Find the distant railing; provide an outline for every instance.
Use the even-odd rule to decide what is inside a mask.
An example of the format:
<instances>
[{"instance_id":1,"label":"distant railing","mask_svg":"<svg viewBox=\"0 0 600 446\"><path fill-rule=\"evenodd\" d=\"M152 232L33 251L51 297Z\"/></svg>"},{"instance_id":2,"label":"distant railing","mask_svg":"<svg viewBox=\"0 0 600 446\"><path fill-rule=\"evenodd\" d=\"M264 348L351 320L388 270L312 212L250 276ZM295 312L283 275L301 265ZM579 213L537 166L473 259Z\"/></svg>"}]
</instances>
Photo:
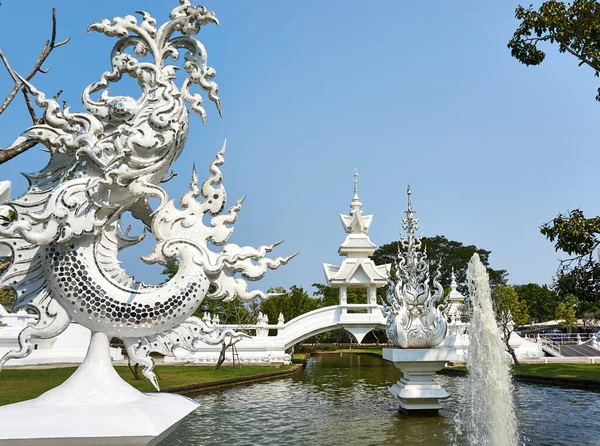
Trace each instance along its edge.
<instances>
[{"instance_id":1,"label":"distant railing","mask_svg":"<svg viewBox=\"0 0 600 446\"><path fill-rule=\"evenodd\" d=\"M262 323L252 324L219 324L219 327L245 331L254 331L258 337L260 332L263 336L267 336L269 330L277 330L277 334L279 334L279 330L283 330L292 324L297 324L300 320L304 319L308 320L316 314L329 311L334 311L340 309L343 311L366 311L366 313L351 313L354 314L363 314L368 315L376 312L378 314L381 312L380 305L374 304L343 304L332 306L319 308L310 312L302 314L282 324L266 324Z\"/></svg>"},{"instance_id":2,"label":"distant railing","mask_svg":"<svg viewBox=\"0 0 600 446\"><path fill-rule=\"evenodd\" d=\"M558 345L577 345L592 339L595 335L591 333L569 333L571 334L563 333L548 333L536 335L543 341L545 340L554 343Z\"/></svg>"},{"instance_id":3,"label":"distant railing","mask_svg":"<svg viewBox=\"0 0 600 446\"><path fill-rule=\"evenodd\" d=\"M554 353L557 356L562 356L560 349L560 344L547 338L541 337L540 336L540 340L542 347L542 349L544 349L550 353Z\"/></svg>"}]
</instances>

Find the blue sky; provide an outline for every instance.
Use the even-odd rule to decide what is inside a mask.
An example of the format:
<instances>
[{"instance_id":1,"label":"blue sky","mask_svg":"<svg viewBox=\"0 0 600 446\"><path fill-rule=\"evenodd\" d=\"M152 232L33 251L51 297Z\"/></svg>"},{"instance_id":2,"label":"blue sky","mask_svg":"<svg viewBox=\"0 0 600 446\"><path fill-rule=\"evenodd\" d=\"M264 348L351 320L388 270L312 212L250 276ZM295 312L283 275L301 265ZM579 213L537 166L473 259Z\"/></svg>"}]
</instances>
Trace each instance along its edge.
<instances>
[{"instance_id":1,"label":"blue sky","mask_svg":"<svg viewBox=\"0 0 600 446\"><path fill-rule=\"evenodd\" d=\"M253 285L263 288L324 282L322 263L340 263L336 250L345 237L337 214L349 211L355 166L360 171L360 196L366 213L376 215L369 235L377 245L397 240L406 201L406 184L411 183L414 204L425 236L440 235L491 250L491 266L508 270L511 283L550 283L560 256L539 232L539 226L561 212L580 206L588 215L600 215L596 195L600 105L594 101L598 82L590 68L578 67L575 59L549 48L547 61L538 67L525 67L512 58L506 45L517 25L513 11L519 2L402 2L390 0L367 3L352 0L304 1L207 1L203 4L216 12L222 25L204 27L199 36L209 51L209 64L216 69L223 107L223 119L207 104L208 118L204 128L198 117L192 117L187 149L173 167L180 174L166 186L172 198L187 191L192 163L196 163L201 177L224 139L229 141L223 173L230 204L243 195L247 196L231 242L257 245L285 239L276 254L301 253L291 263ZM60 89L72 110L81 110L79 94L109 68L109 53L115 40L85 30L91 22L144 9L162 23L177 1L106 0L99 2L56 0L59 39L71 35L71 42L50 55L48 74L35 77L35 85L50 95ZM0 9L0 46L17 72L28 72L50 30L51 3L43 0L4 0ZM13 181L15 193L25 189L25 180L17 173L43 167L47 155L35 149L0 167L0 178ZM0 118L0 146L6 147L30 122L21 97ZM138 256L150 252L151 240L122 257L128 270L146 281L157 282L161 267L146 267ZM0 92L8 92L12 85L7 73L0 71Z\"/></svg>"}]
</instances>

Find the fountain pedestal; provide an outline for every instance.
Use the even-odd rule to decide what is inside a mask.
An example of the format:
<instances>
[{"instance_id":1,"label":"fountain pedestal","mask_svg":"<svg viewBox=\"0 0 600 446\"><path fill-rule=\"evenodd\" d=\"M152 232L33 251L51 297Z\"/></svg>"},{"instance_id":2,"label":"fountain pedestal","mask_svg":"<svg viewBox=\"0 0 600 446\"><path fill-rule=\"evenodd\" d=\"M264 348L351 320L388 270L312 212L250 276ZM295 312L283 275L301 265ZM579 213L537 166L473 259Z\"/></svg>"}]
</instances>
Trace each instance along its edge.
<instances>
[{"instance_id":1,"label":"fountain pedestal","mask_svg":"<svg viewBox=\"0 0 600 446\"><path fill-rule=\"evenodd\" d=\"M198 407L198 403L186 397L165 393L142 393L123 381L114 369L111 362L108 339L105 333L93 333L87 354L83 362L71 377L61 385L32 400L0 407L0 444L5 445L103 445L156 445L173 431L182 419Z\"/></svg>"},{"instance_id":2,"label":"fountain pedestal","mask_svg":"<svg viewBox=\"0 0 600 446\"><path fill-rule=\"evenodd\" d=\"M450 395L432 379L436 372L442 369L446 363L457 359L457 349L453 348L402 349L397 348L385 348L383 352L383 358L394 363L396 367L402 371L403 377L390 388L391 393L398 397L400 404L400 410L407 414L413 415L428 414L437 414L441 408L440 400L446 398Z\"/></svg>"}]
</instances>

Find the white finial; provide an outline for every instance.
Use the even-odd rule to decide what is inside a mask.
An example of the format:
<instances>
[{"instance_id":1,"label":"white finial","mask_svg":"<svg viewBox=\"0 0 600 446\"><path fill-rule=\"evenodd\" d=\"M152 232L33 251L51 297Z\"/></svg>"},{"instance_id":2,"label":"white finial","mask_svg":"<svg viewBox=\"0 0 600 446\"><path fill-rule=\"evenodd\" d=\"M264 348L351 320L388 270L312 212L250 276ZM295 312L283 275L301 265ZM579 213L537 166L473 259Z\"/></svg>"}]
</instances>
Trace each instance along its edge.
<instances>
[{"instance_id":1,"label":"white finial","mask_svg":"<svg viewBox=\"0 0 600 446\"><path fill-rule=\"evenodd\" d=\"M350 206L353 211L352 212L356 211L362 207L362 204L358 196L358 171L355 167L354 172L354 196Z\"/></svg>"}]
</instances>

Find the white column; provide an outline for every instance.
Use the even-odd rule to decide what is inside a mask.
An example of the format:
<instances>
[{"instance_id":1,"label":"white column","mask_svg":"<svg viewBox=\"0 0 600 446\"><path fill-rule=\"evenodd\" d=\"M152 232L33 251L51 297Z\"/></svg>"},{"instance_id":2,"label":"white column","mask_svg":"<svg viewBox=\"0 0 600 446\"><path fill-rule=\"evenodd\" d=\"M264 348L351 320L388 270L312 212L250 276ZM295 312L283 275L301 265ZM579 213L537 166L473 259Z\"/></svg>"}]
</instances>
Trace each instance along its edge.
<instances>
[{"instance_id":1,"label":"white column","mask_svg":"<svg viewBox=\"0 0 600 446\"><path fill-rule=\"evenodd\" d=\"M376 297L376 286L371 286L373 287L369 287L367 291L368 295L368 299L367 303L370 305L376 305L377 300ZM374 309L370 308L368 313L372 313Z\"/></svg>"},{"instance_id":2,"label":"white column","mask_svg":"<svg viewBox=\"0 0 600 446\"><path fill-rule=\"evenodd\" d=\"M347 303L347 289L345 286L341 286L343 287L340 287L339 295L339 299L340 305L346 305ZM342 313L346 313L347 311L348 310L344 308L342 311Z\"/></svg>"}]
</instances>

